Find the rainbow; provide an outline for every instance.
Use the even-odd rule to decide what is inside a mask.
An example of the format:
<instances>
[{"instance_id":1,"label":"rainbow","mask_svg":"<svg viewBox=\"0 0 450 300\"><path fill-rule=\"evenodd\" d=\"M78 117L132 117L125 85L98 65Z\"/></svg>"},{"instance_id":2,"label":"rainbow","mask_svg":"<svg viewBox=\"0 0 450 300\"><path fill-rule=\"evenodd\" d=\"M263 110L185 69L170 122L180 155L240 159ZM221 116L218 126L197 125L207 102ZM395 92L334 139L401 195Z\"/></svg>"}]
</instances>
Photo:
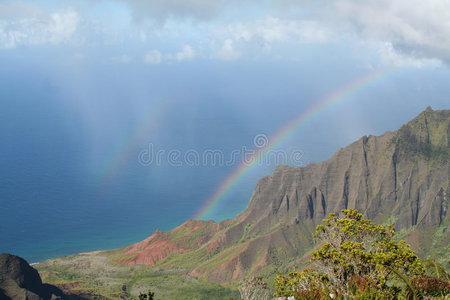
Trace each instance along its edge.
<instances>
[{"instance_id":1,"label":"rainbow","mask_svg":"<svg viewBox=\"0 0 450 300\"><path fill-rule=\"evenodd\" d=\"M351 98L355 93L385 77L389 72L389 70L378 70L369 73L352 81L336 90L318 101L312 106L295 117L268 139L270 142L262 148L261 148L251 157L247 159L234 169L216 189L195 215L193 219L206 219L246 174L248 174L267 153L279 145L295 132L301 126L333 105Z\"/></svg>"},{"instance_id":2,"label":"rainbow","mask_svg":"<svg viewBox=\"0 0 450 300\"><path fill-rule=\"evenodd\" d=\"M102 188L109 183L113 177L120 173L121 169L128 163L131 157L137 157L136 151L136 147L138 147L143 138L149 138L163 118L164 118L173 101L165 101L161 101L153 106L152 106L150 111L144 115L146 116L140 120L135 127L132 134L118 143L115 149L111 154L108 159L105 160L97 175L97 186Z\"/></svg>"}]
</instances>

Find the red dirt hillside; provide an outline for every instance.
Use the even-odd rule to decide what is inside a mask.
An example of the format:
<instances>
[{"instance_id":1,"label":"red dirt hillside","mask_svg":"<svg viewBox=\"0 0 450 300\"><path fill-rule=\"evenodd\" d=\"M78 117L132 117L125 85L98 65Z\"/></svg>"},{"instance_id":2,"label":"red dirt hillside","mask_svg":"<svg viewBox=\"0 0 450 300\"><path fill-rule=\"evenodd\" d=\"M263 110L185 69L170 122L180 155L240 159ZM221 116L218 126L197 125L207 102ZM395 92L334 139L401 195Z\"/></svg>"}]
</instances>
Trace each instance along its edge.
<instances>
[{"instance_id":1,"label":"red dirt hillside","mask_svg":"<svg viewBox=\"0 0 450 300\"><path fill-rule=\"evenodd\" d=\"M188 220L188 221L172 230L167 232L162 232L158 229L149 237L142 241L122 249L117 250L120 258L114 260L120 264L129 266L136 265L145 265L152 266L174 253L181 253L197 249L201 246L210 241L216 232L226 226L227 222L218 223L211 221L206 221Z\"/></svg>"}]
</instances>

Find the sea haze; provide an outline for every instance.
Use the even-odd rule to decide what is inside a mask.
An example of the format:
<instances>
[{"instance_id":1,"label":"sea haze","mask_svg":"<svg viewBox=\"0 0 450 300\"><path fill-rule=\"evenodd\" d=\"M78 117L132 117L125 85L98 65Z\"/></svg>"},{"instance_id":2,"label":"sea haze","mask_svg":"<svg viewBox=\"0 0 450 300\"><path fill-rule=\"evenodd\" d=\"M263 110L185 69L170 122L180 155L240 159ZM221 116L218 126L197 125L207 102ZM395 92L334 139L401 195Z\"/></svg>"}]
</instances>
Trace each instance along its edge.
<instances>
[{"instance_id":1,"label":"sea haze","mask_svg":"<svg viewBox=\"0 0 450 300\"><path fill-rule=\"evenodd\" d=\"M316 65L311 62L276 62L253 61L225 62L201 60L176 64L145 65L141 63L115 64L107 61L66 59L48 49L30 51L25 48L12 52L0 52L0 252L14 253L34 262L53 257L81 252L121 247L143 239L157 229L167 230L194 216L213 192L241 161L241 156L231 165L210 164L190 166L180 158L176 160L181 166L171 165L167 160L168 151L175 150L184 153L194 151L200 155L207 150L221 150L227 162L233 150L254 149L253 138L259 134L271 135L327 94L369 71L361 67L346 70L346 76L339 74L348 61L337 63L331 72L326 64ZM436 87L450 91L446 85L447 71L433 72L433 76L409 70L395 73L317 115L283 142L278 150L305 152L301 162L294 162L298 166L325 159L339 148L366 134L378 134L396 128L430 105L436 109L445 108L448 100L433 93ZM270 174L276 164L295 164L289 161L275 161L256 168L242 179L209 217L218 220L233 217L245 208L258 178ZM160 163L141 164L139 160L140 154L150 147L165 152ZM421 89L410 88L420 82Z\"/></svg>"}]
</instances>

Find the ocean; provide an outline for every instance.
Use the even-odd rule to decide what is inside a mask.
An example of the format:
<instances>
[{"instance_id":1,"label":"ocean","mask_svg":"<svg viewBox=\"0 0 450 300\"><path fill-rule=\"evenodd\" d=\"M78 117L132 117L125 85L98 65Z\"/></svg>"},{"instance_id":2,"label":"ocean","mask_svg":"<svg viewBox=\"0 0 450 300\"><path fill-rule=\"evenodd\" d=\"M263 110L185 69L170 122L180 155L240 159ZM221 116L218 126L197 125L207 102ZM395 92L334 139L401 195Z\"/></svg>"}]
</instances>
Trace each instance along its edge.
<instances>
[{"instance_id":1,"label":"ocean","mask_svg":"<svg viewBox=\"0 0 450 300\"><path fill-rule=\"evenodd\" d=\"M157 229L168 230L193 217L198 209L227 172L225 168L194 166L172 166L165 160L159 165L144 165L139 162L139 153L146 149L146 141L136 142L130 149L116 151L115 140L119 144L128 137L119 135L106 146L94 150L86 143L84 134L65 126L65 113L70 118L70 112L62 111L57 103L60 99L52 99L43 91L32 93L34 100L20 93L3 99L0 105L0 130L2 141L0 152L0 252L8 252L24 257L30 262L36 262L53 257L88 251L119 248L144 239ZM252 186L237 191L233 196L242 198L242 202L236 201L213 217L220 219L231 217L244 208L251 192ZM168 149L183 149L176 144L167 145ZM157 141L154 146L163 148Z\"/></svg>"}]
</instances>

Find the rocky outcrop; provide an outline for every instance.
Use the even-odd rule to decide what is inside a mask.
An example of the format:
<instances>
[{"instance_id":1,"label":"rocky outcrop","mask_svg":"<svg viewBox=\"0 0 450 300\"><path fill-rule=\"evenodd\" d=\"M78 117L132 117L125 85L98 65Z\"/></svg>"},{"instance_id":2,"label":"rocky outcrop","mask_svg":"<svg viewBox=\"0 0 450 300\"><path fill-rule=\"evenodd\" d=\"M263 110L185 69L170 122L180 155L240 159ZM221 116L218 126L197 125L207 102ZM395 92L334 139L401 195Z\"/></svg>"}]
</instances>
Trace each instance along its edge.
<instances>
[{"instance_id":1,"label":"rocky outcrop","mask_svg":"<svg viewBox=\"0 0 450 300\"><path fill-rule=\"evenodd\" d=\"M74 296L64 294L61 290L54 286L46 284L43 284L39 273L22 258L9 254L0 254L0 299L23 300L39 300L62 299L77 299L81 300L86 298Z\"/></svg>"}]
</instances>

